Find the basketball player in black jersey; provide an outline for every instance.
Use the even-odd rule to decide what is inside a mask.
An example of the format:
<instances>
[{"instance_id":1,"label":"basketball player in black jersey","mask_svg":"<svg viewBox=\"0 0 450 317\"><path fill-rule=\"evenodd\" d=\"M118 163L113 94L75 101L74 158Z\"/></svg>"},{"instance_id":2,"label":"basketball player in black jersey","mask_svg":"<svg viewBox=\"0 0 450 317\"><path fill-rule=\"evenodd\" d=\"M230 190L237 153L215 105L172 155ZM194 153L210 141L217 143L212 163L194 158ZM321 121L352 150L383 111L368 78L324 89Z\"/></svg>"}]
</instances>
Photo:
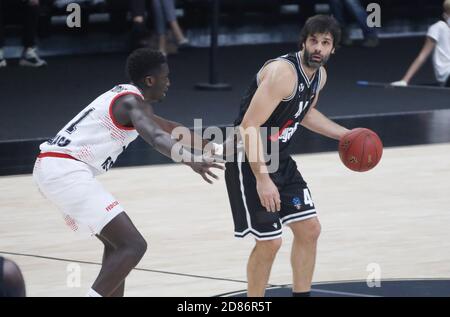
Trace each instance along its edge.
<instances>
[{"instance_id":1,"label":"basketball player in black jersey","mask_svg":"<svg viewBox=\"0 0 450 317\"><path fill-rule=\"evenodd\" d=\"M300 125L325 136L338 140L349 130L328 119L316 109L319 94L327 79L327 73L323 66L334 52L336 46L340 39L340 28L334 17L318 15L308 19L301 32L300 41L300 51L267 61L258 73L241 102L240 114L234 125L240 130L242 150L238 149L234 162L227 162L225 176L235 227L235 237L243 237L250 233L257 241L250 255L247 268L248 284L248 296L264 296L273 261L281 245L282 225L288 225L294 234L291 257L293 273L293 296L309 296L315 262L317 241L321 230L309 189L298 170L295 162L288 153L290 140ZM272 157L279 155L279 167L272 172L263 158L264 150ZM269 129L267 137L263 137L263 129ZM276 133L269 130L273 127L280 128Z\"/></svg>"}]
</instances>

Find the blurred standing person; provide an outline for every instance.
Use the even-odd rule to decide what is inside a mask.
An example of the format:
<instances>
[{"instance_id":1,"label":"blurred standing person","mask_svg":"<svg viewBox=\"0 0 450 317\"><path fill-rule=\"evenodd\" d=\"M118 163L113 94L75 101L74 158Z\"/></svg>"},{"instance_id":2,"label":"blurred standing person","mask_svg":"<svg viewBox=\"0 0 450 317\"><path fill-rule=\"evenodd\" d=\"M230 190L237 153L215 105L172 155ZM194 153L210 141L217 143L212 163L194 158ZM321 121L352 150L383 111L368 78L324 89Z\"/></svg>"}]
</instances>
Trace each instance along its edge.
<instances>
[{"instance_id":1,"label":"blurred standing person","mask_svg":"<svg viewBox=\"0 0 450 317\"><path fill-rule=\"evenodd\" d=\"M443 12L442 16L443 20L437 22L429 27L425 41L425 42L420 52L401 80L391 83L393 86L407 86L412 78L422 66L432 52L433 52L433 64L436 80L443 86L450 87L450 0L445 0L443 4Z\"/></svg>"},{"instance_id":2,"label":"blurred standing person","mask_svg":"<svg viewBox=\"0 0 450 317\"><path fill-rule=\"evenodd\" d=\"M174 0L152 0L153 11L154 15L154 23L155 27L158 37L158 46L160 51L165 55L167 55L167 43L166 28L166 24L169 23L170 27L174 34L176 41L177 46L180 48L185 47L189 45L189 40L184 34L182 30L177 21L175 5Z\"/></svg>"},{"instance_id":3,"label":"blurred standing person","mask_svg":"<svg viewBox=\"0 0 450 317\"><path fill-rule=\"evenodd\" d=\"M24 48L19 62L19 66L39 67L47 65L46 61L42 60L38 55L36 49L36 41L39 16L39 0L0 0L0 67L7 67L7 62L4 56L3 50L5 37L4 32L4 26L3 17L4 13L13 9L19 11L23 19L23 30L22 43Z\"/></svg>"},{"instance_id":4,"label":"blurred standing person","mask_svg":"<svg viewBox=\"0 0 450 317\"><path fill-rule=\"evenodd\" d=\"M132 28L131 37L131 42L132 49L143 47L147 47L150 45L149 36L150 38L150 33L146 26L145 20L146 4L146 0L130 0L130 6L132 17L133 24Z\"/></svg>"},{"instance_id":5,"label":"blurred standing person","mask_svg":"<svg viewBox=\"0 0 450 317\"><path fill-rule=\"evenodd\" d=\"M330 9L335 18L337 19L341 26L343 30L341 44L348 46L352 44L352 40L350 37L350 32L347 21L346 17L346 13L349 12L355 18L358 25L362 30L364 37L362 44L362 46L367 47L376 47L379 43L378 35L375 28L369 27L367 24L367 13L362 6L359 0L329 0Z\"/></svg>"}]
</instances>

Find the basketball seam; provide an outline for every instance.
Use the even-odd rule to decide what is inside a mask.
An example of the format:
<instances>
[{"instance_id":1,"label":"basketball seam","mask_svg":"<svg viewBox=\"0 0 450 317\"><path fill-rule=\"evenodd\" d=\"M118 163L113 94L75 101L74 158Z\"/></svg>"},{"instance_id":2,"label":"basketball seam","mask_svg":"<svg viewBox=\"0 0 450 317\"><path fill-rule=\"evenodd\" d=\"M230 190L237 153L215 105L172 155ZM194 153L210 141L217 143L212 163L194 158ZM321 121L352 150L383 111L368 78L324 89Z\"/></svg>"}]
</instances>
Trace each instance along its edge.
<instances>
[{"instance_id":1,"label":"basketball seam","mask_svg":"<svg viewBox=\"0 0 450 317\"><path fill-rule=\"evenodd\" d=\"M366 149L366 141L369 137L370 140L370 135L366 133L364 136L364 139L362 145L362 149L361 160L359 168L359 172L361 172L363 168L363 163L365 156L364 156ZM365 166L364 169L365 170L366 170Z\"/></svg>"},{"instance_id":2,"label":"basketball seam","mask_svg":"<svg viewBox=\"0 0 450 317\"><path fill-rule=\"evenodd\" d=\"M350 145L345 152L345 156L344 156L347 162L347 154L350 150L352 147L353 146L357 143L358 138L367 136L363 133L360 133L362 134L358 136L353 140L352 141ZM360 162L359 169L361 169L361 164ZM363 154L364 152L364 144L363 146ZM360 130L359 132L361 132ZM358 171L359 173L359 170Z\"/></svg>"},{"instance_id":3,"label":"basketball seam","mask_svg":"<svg viewBox=\"0 0 450 317\"><path fill-rule=\"evenodd\" d=\"M374 150L375 150L376 156L376 164L374 164L372 168L376 166L378 163L380 159L378 152L377 144L376 143L373 139L374 138L370 138L368 139L372 142Z\"/></svg>"}]
</instances>

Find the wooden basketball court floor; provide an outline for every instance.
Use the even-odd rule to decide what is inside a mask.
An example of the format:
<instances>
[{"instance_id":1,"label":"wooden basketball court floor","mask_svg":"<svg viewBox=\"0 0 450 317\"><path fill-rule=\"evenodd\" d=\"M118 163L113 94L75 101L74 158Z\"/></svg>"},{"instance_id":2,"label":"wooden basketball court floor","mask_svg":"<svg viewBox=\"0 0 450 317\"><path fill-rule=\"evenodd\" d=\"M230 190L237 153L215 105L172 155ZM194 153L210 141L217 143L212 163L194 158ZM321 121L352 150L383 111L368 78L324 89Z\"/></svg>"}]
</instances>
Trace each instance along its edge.
<instances>
[{"instance_id":1,"label":"wooden basketball court floor","mask_svg":"<svg viewBox=\"0 0 450 317\"><path fill-rule=\"evenodd\" d=\"M366 280L369 274L368 265L372 263L379 265L381 278L444 278L450 276L450 142L442 144L386 148L380 165L365 174L349 171L340 163L337 152L302 155L294 156L302 173L310 186L322 226L314 282L350 280ZM136 270L132 271L126 282L126 296L210 296L245 289L245 271L247 258L253 243L252 237L241 240L233 237L233 225L223 175L220 171L221 180L210 186L187 167L173 164L114 169L98 178L117 197L148 242L149 248ZM0 177L0 254L17 262L22 269L26 283L28 296L84 296L98 273L103 249L101 243L95 238L81 238L66 228L59 211L41 196L29 175ZM282 285L292 283L289 259L291 232L285 228L283 245L274 264L270 281L271 285Z\"/></svg>"}]
</instances>

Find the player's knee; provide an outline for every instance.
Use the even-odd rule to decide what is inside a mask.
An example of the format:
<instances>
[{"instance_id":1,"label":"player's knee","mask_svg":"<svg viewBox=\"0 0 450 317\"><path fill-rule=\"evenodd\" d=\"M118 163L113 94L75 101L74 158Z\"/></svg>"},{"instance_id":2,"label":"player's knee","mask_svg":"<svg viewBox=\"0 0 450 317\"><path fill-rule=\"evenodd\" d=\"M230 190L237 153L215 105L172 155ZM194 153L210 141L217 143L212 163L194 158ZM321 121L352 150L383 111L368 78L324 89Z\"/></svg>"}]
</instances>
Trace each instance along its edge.
<instances>
[{"instance_id":1,"label":"player's knee","mask_svg":"<svg viewBox=\"0 0 450 317\"><path fill-rule=\"evenodd\" d=\"M263 240L257 241L257 247L263 249L266 254L272 257L274 257L277 253L281 247L282 243L282 239L280 238L276 238L278 239L268 240Z\"/></svg>"},{"instance_id":2,"label":"player's knee","mask_svg":"<svg viewBox=\"0 0 450 317\"><path fill-rule=\"evenodd\" d=\"M118 251L123 253L127 259L135 265L141 260L145 253L147 249L147 243L143 237L139 235L133 237L129 237L117 246Z\"/></svg>"},{"instance_id":3,"label":"player's knee","mask_svg":"<svg viewBox=\"0 0 450 317\"><path fill-rule=\"evenodd\" d=\"M304 235L303 233L303 235L306 241L309 242L314 243L318 240L321 233L321 225L318 221L314 221L307 225Z\"/></svg>"},{"instance_id":4,"label":"player's knee","mask_svg":"<svg viewBox=\"0 0 450 317\"><path fill-rule=\"evenodd\" d=\"M143 237L139 237L141 238L134 240L131 247L132 248L134 256L138 261L143 257L146 252L148 246L146 241Z\"/></svg>"},{"instance_id":5,"label":"player's knee","mask_svg":"<svg viewBox=\"0 0 450 317\"><path fill-rule=\"evenodd\" d=\"M141 242L139 244L139 251L141 255L142 253L142 257L146 252L148 247L148 245L146 240L142 238Z\"/></svg>"},{"instance_id":6,"label":"player's knee","mask_svg":"<svg viewBox=\"0 0 450 317\"><path fill-rule=\"evenodd\" d=\"M312 231L311 236L312 240L317 241L319 239L321 232L321 227L320 223L317 223L314 227Z\"/></svg>"}]
</instances>

